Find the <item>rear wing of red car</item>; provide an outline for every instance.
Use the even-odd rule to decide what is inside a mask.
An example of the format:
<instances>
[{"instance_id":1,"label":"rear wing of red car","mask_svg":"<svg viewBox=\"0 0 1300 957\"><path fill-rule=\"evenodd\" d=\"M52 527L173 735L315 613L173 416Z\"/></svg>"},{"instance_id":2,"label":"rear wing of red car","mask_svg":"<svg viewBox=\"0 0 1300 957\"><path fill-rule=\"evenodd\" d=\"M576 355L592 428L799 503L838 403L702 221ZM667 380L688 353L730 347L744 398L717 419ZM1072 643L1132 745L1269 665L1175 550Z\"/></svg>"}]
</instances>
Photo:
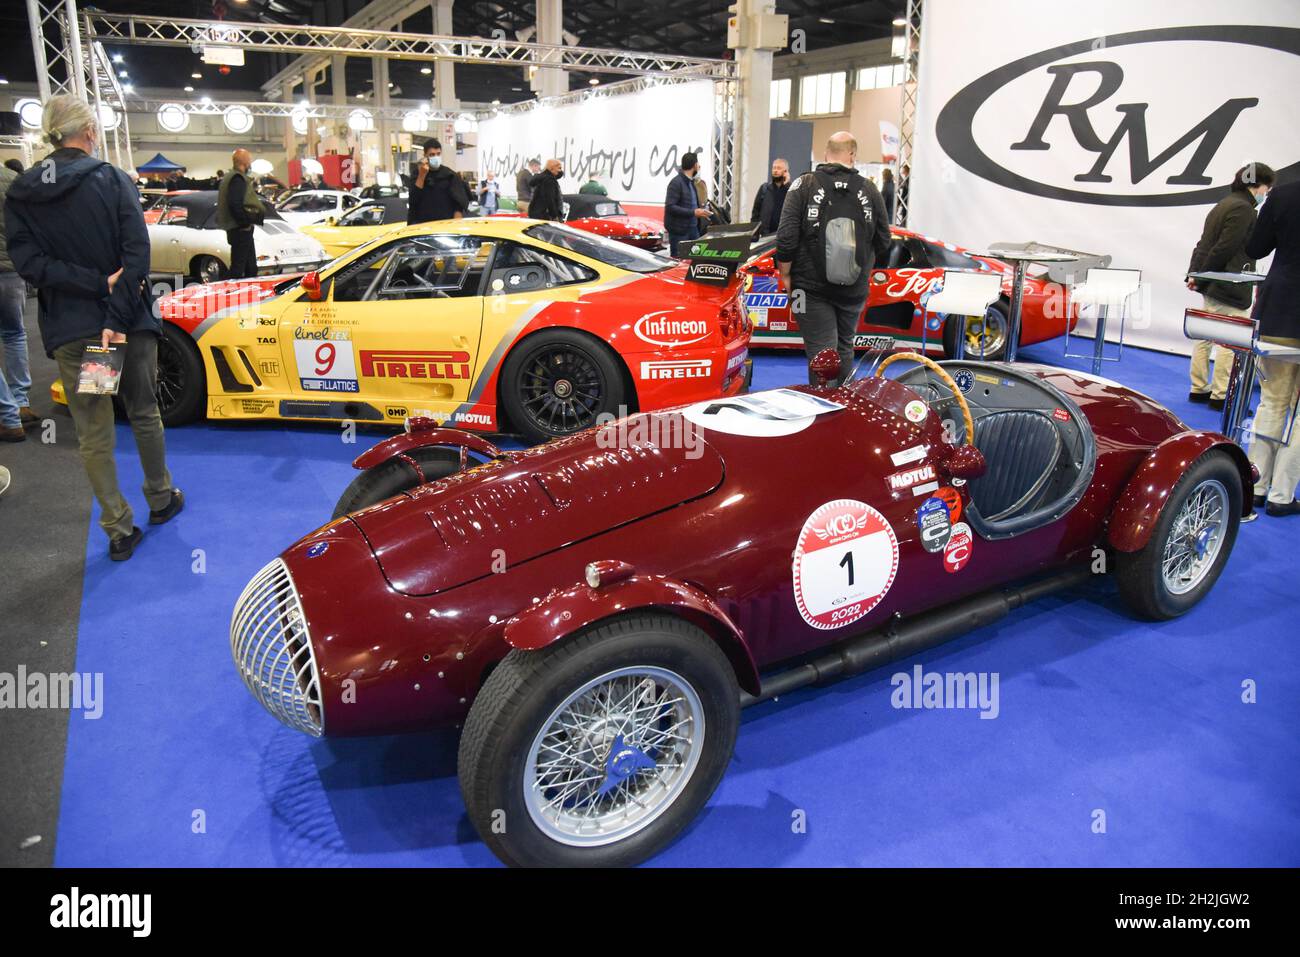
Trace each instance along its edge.
<instances>
[{"instance_id":1,"label":"rear wing of red car","mask_svg":"<svg viewBox=\"0 0 1300 957\"><path fill-rule=\"evenodd\" d=\"M1112 263L1112 256L1108 254L1097 254L1075 250L1053 245L1031 241L1023 243L1003 242L994 243L988 247L989 256L997 259L999 252L1034 253L1059 253L1079 257L1073 261L1047 264L1047 276L1051 281L1060 285L1070 285L1085 281L1088 268L1106 268Z\"/></svg>"},{"instance_id":2,"label":"rear wing of red car","mask_svg":"<svg viewBox=\"0 0 1300 957\"><path fill-rule=\"evenodd\" d=\"M757 223L743 223L723 226L711 226L705 235L687 244L685 258L689 264L687 279L694 282L722 286L728 285L739 267L747 262L751 256L750 249Z\"/></svg>"}]
</instances>

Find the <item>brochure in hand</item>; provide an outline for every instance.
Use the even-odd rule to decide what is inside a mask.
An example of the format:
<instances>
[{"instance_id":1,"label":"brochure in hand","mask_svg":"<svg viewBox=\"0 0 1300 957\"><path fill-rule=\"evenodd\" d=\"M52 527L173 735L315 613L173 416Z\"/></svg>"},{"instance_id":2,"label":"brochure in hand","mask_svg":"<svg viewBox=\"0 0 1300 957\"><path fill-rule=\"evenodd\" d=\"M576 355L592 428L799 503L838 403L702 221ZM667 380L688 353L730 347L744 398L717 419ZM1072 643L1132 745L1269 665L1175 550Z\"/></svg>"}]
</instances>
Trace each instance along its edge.
<instances>
[{"instance_id":1,"label":"brochure in hand","mask_svg":"<svg viewBox=\"0 0 1300 957\"><path fill-rule=\"evenodd\" d=\"M86 345L78 379L77 390L78 394L107 395L114 395L118 393L126 352L124 342L105 348L99 345Z\"/></svg>"}]
</instances>

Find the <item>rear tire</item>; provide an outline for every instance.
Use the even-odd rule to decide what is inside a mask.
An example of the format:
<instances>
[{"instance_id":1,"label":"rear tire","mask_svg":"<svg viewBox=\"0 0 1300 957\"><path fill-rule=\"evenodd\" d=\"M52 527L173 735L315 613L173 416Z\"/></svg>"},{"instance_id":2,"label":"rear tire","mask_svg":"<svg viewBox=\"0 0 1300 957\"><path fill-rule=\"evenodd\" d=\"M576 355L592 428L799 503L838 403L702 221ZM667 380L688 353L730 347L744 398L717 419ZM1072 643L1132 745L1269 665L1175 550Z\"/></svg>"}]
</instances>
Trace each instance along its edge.
<instances>
[{"instance_id":1,"label":"rear tire","mask_svg":"<svg viewBox=\"0 0 1300 957\"><path fill-rule=\"evenodd\" d=\"M538 443L576 433L597 424L602 415L617 415L626 402L624 381L621 367L609 348L591 337L571 329L553 329L531 336L512 350L501 368L501 399L511 425L532 442Z\"/></svg>"},{"instance_id":2,"label":"rear tire","mask_svg":"<svg viewBox=\"0 0 1300 957\"><path fill-rule=\"evenodd\" d=\"M165 427L179 426L195 420L202 414L206 397L206 375L197 345L190 336L174 326L164 323L158 346L157 380L155 386L160 416Z\"/></svg>"},{"instance_id":3,"label":"rear tire","mask_svg":"<svg viewBox=\"0 0 1300 957\"><path fill-rule=\"evenodd\" d=\"M337 519L413 489L422 484L436 481L458 471L460 467L460 456L458 451L442 447L424 447L411 450L404 456L396 456L364 471L351 482L336 505L331 519ZM414 460L423 474L423 481L409 459Z\"/></svg>"},{"instance_id":4,"label":"rear tire","mask_svg":"<svg viewBox=\"0 0 1300 957\"><path fill-rule=\"evenodd\" d=\"M1242 508L1242 482L1236 465L1222 451L1211 451L1196 461L1179 480L1164 505L1146 546L1133 553L1117 553L1115 577L1120 595L1135 614L1148 620L1168 620L1188 612L1211 590L1226 563L1237 536Z\"/></svg>"},{"instance_id":5,"label":"rear tire","mask_svg":"<svg viewBox=\"0 0 1300 957\"><path fill-rule=\"evenodd\" d=\"M987 346L983 358L979 355L978 347L973 348L967 341L964 359L975 361L1000 362L1005 360L1009 338L1009 306L1000 300L990 305L984 318L990 329L992 342L991 348ZM946 359L955 359L957 340L963 317L949 316L943 327L943 346Z\"/></svg>"},{"instance_id":6,"label":"rear tire","mask_svg":"<svg viewBox=\"0 0 1300 957\"><path fill-rule=\"evenodd\" d=\"M192 272L195 278L202 283L216 282L224 278L227 272L227 267L217 257L206 255L195 258L193 263Z\"/></svg>"},{"instance_id":7,"label":"rear tire","mask_svg":"<svg viewBox=\"0 0 1300 957\"><path fill-rule=\"evenodd\" d=\"M470 710L459 746L459 780L469 816L482 839L502 861L515 866L629 866L662 850L697 816L721 780L731 757L739 721L739 692L731 665L713 640L699 628L673 616L640 612L607 621L539 651L511 651L491 673ZM588 767L599 769L604 779L582 781Z\"/></svg>"}]
</instances>

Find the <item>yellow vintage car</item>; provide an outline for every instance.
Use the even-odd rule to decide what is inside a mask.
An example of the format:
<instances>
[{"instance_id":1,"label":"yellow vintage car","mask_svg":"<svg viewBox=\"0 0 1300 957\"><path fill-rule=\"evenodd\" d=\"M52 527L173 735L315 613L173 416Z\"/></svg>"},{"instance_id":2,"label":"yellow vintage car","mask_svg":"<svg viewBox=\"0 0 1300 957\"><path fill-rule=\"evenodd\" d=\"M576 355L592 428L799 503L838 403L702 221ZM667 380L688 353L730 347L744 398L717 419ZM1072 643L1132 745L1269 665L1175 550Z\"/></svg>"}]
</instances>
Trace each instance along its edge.
<instances>
[{"instance_id":1,"label":"yellow vintage car","mask_svg":"<svg viewBox=\"0 0 1300 957\"><path fill-rule=\"evenodd\" d=\"M688 279L689 265L561 224L511 217L480 217L398 226L308 274L190 285L157 301L165 330L159 345L158 397L164 424L177 425L205 415L218 420L279 419L400 423L417 415L470 430L518 432L535 441L571 434L631 410L647 411L734 394L748 387L750 323L741 305L739 274L713 282Z\"/></svg>"}]
</instances>

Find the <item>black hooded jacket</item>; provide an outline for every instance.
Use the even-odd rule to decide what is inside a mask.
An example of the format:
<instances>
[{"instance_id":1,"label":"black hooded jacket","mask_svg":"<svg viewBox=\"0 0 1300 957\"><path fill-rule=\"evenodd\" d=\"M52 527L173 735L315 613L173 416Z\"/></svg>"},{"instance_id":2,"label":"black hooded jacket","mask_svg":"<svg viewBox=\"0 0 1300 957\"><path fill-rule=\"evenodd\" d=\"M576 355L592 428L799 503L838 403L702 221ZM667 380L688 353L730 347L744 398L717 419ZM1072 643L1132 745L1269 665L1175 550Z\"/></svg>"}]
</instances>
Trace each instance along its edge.
<instances>
[{"instance_id":1,"label":"black hooded jacket","mask_svg":"<svg viewBox=\"0 0 1300 957\"><path fill-rule=\"evenodd\" d=\"M9 252L17 272L38 289L39 323L47 355L66 343L82 339L99 339L105 327L128 335L141 332L161 333L161 323L153 314L149 289L150 244L137 190L123 171L78 149L63 148L35 164L12 184L6 197L4 222ZM107 278L121 268L122 272L110 294Z\"/></svg>"}]
</instances>

